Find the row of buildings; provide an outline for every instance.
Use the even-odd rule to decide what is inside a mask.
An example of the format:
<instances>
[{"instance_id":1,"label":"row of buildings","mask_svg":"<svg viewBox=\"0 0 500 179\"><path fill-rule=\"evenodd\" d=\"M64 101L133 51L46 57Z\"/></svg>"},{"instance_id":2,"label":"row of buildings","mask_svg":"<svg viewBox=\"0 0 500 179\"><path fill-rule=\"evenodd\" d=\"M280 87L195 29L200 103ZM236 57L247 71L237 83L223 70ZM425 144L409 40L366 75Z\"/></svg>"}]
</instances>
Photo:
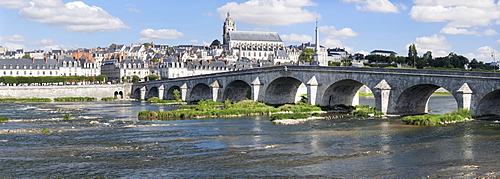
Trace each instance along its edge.
<instances>
[{"instance_id":1,"label":"row of buildings","mask_svg":"<svg viewBox=\"0 0 500 179\"><path fill-rule=\"evenodd\" d=\"M223 45L206 46L184 45L175 46L151 44L112 45L103 48L99 47L90 49L84 48L68 50L55 50L45 51L41 50L27 51L20 49L11 51L0 46L0 76L89 76L106 75L110 80L121 81L136 76L142 79L149 75L157 75L162 79L246 69L276 65L317 65L326 66L330 62L340 61L351 55L343 48L328 49L318 44L319 34L316 26L316 42L286 46L277 32L236 31L236 24L228 12L223 28ZM299 56L306 49L314 49L314 60L310 62L300 61ZM385 51L391 54L395 52ZM381 51L373 51L378 53Z\"/></svg>"}]
</instances>

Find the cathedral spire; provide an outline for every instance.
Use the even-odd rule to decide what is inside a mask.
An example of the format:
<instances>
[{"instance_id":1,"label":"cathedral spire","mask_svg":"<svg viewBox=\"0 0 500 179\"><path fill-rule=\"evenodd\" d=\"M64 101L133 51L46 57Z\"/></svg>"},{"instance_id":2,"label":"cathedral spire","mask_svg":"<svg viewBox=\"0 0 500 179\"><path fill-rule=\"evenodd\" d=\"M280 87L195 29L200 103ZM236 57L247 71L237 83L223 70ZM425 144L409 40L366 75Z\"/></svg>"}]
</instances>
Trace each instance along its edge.
<instances>
[{"instance_id":1,"label":"cathedral spire","mask_svg":"<svg viewBox=\"0 0 500 179\"><path fill-rule=\"evenodd\" d=\"M227 12L227 16L225 22L224 21L223 32L223 45L226 46L228 45L229 39L229 33L230 31L234 31L236 30L236 26L235 21L234 23L232 16L231 18L230 12Z\"/></svg>"}]
</instances>

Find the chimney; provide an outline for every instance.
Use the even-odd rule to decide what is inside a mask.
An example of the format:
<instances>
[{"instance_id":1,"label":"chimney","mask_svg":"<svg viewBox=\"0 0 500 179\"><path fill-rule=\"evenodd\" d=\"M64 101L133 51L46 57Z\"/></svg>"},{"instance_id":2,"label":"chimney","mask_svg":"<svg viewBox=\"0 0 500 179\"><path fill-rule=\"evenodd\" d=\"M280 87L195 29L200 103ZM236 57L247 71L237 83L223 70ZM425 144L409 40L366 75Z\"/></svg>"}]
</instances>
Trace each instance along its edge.
<instances>
[{"instance_id":1,"label":"chimney","mask_svg":"<svg viewBox=\"0 0 500 179\"><path fill-rule=\"evenodd\" d=\"M45 63L48 63L48 58L46 57L44 57Z\"/></svg>"},{"instance_id":2,"label":"chimney","mask_svg":"<svg viewBox=\"0 0 500 179\"><path fill-rule=\"evenodd\" d=\"M35 64L35 60L34 57L31 58L33 64L34 62Z\"/></svg>"}]
</instances>

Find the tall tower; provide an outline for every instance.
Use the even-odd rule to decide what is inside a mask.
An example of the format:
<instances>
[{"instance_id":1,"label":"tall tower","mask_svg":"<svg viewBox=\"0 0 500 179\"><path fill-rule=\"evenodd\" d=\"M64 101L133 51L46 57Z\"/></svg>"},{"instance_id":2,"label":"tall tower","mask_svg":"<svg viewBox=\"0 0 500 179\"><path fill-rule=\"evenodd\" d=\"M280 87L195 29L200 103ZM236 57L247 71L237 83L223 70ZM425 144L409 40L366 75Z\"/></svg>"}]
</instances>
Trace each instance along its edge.
<instances>
[{"instance_id":1,"label":"tall tower","mask_svg":"<svg viewBox=\"0 0 500 179\"><path fill-rule=\"evenodd\" d=\"M224 23L223 30L223 44L224 46L228 46L229 40L229 32L231 31L235 31L236 29L236 25L231 16L230 17L230 13L228 11L226 19Z\"/></svg>"},{"instance_id":2,"label":"tall tower","mask_svg":"<svg viewBox=\"0 0 500 179\"><path fill-rule=\"evenodd\" d=\"M315 37L315 47L314 51L315 51L313 59L313 65L320 65L319 60L319 51L320 49L319 38L318 21L316 20Z\"/></svg>"}]
</instances>

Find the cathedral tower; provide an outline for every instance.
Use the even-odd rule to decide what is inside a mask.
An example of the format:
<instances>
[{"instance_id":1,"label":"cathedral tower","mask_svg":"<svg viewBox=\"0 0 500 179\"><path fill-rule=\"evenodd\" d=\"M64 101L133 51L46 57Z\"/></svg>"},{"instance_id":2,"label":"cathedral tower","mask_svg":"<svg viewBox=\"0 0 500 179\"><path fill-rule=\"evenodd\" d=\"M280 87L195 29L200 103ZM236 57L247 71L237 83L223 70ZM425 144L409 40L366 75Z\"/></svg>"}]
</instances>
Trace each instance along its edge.
<instances>
[{"instance_id":1,"label":"cathedral tower","mask_svg":"<svg viewBox=\"0 0 500 179\"><path fill-rule=\"evenodd\" d=\"M228 46L229 40L229 32L231 31L235 31L236 29L236 25L231 16L230 17L230 13L228 11L226 19L224 23L223 30L223 44L224 46Z\"/></svg>"}]
</instances>

